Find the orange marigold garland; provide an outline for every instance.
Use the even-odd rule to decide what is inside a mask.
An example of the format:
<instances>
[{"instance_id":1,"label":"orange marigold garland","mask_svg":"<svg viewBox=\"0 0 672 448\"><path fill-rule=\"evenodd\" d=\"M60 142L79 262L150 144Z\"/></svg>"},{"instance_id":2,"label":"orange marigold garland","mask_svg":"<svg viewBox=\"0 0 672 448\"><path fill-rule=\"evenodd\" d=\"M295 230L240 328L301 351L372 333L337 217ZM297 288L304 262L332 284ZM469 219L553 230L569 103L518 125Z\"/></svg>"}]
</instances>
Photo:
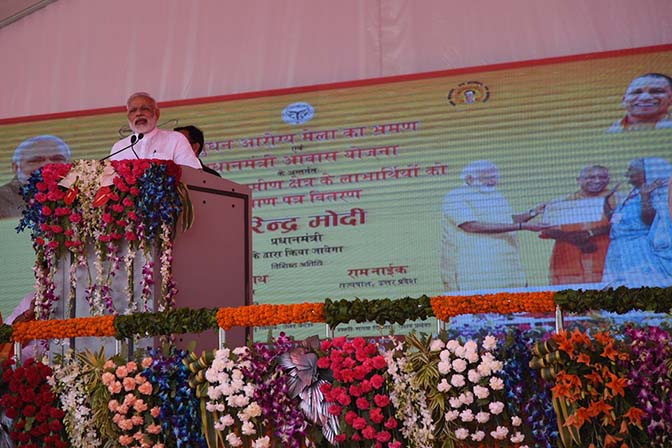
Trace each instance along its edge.
<instances>
[{"instance_id":1,"label":"orange marigold garland","mask_svg":"<svg viewBox=\"0 0 672 448\"><path fill-rule=\"evenodd\" d=\"M552 313L555 309L554 292L549 291L545 292L501 293L482 295L460 296L440 296L431 298L431 304L434 314L438 319L447 321L452 317L464 314L476 314L487 313L510 314L520 312L533 312Z\"/></svg>"},{"instance_id":2,"label":"orange marigold garland","mask_svg":"<svg viewBox=\"0 0 672 448\"><path fill-rule=\"evenodd\" d=\"M230 307L220 308L217 313L217 320L218 324L222 329L227 330L235 326L271 326L283 324L298 323L305 323L309 322L316 323L325 322L324 303L300 303L302 304L280 305L273 305L267 304L255 305L232 308Z\"/></svg>"},{"instance_id":3,"label":"orange marigold garland","mask_svg":"<svg viewBox=\"0 0 672 448\"><path fill-rule=\"evenodd\" d=\"M114 322L115 316L111 316L85 317L61 320L41 320L17 323L13 325L12 342L25 342L38 339L61 339L74 337L95 336L93 337L115 336Z\"/></svg>"}]
</instances>

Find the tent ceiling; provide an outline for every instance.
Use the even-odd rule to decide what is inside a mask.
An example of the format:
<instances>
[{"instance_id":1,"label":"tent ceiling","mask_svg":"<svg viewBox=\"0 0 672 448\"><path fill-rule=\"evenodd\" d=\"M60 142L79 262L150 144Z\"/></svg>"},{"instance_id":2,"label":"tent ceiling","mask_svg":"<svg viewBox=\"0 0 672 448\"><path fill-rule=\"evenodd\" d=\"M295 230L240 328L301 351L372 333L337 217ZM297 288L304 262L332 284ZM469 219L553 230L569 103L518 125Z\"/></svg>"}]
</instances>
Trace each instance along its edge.
<instances>
[{"instance_id":1,"label":"tent ceiling","mask_svg":"<svg viewBox=\"0 0 672 448\"><path fill-rule=\"evenodd\" d=\"M2 0L0 3L0 28L8 25L48 5L57 0Z\"/></svg>"}]
</instances>

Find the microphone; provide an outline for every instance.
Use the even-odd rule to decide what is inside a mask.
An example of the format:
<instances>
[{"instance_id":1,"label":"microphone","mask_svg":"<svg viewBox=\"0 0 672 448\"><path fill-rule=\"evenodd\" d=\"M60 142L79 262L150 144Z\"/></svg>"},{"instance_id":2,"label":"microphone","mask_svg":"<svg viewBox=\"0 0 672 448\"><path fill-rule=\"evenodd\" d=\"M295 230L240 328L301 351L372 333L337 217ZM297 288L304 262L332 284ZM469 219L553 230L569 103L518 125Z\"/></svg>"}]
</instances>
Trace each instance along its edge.
<instances>
[{"instance_id":1,"label":"microphone","mask_svg":"<svg viewBox=\"0 0 672 448\"><path fill-rule=\"evenodd\" d=\"M130 148L138 159L139 159L139 157L133 147L136 142L140 141L144 136L143 132L138 134L133 134L130 141L131 141L130 145L128 145L115 152L110 154L103 158L99 161L103 161Z\"/></svg>"}]
</instances>

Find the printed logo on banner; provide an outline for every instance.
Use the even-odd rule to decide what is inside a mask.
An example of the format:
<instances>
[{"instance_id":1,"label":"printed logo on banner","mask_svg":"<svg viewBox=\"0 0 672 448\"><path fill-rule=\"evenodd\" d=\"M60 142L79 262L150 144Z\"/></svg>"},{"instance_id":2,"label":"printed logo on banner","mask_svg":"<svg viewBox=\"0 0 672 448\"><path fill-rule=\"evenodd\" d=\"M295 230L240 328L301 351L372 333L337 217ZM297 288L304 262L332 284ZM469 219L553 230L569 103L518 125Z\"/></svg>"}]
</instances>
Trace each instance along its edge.
<instances>
[{"instance_id":1,"label":"printed logo on banner","mask_svg":"<svg viewBox=\"0 0 672 448\"><path fill-rule=\"evenodd\" d=\"M288 124L295 125L302 124L311 120L315 113L315 109L311 104L303 102L297 102L289 105L284 108L281 115L284 122Z\"/></svg>"},{"instance_id":2,"label":"printed logo on banner","mask_svg":"<svg viewBox=\"0 0 672 448\"><path fill-rule=\"evenodd\" d=\"M489 90L486 85L478 81L467 81L459 84L457 87L450 90L447 98L449 103L454 106L459 105L467 105L486 102L489 98Z\"/></svg>"}]
</instances>

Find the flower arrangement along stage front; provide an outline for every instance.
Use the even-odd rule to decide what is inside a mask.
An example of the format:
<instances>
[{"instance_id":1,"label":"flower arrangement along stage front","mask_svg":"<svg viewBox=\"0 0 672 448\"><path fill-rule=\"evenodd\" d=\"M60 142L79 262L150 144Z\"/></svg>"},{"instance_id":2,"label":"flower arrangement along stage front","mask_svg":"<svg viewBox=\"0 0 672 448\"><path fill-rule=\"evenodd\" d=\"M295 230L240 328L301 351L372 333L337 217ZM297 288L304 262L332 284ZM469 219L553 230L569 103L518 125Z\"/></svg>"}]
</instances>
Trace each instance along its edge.
<instances>
[{"instance_id":1,"label":"flower arrangement along stage front","mask_svg":"<svg viewBox=\"0 0 672 448\"><path fill-rule=\"evenodd\" d=\"M77 277L86 278L85 297L93 316L141 311L148 311L154 282L151 252L156 246L160 254L161 300L156 309L165 310L172 306L176 291L172 276L172 241L177 220L182 210L189 209L185 189L180 185L181 168L171 161L154 160L95 161L82 160L69 164L55 164L47 165L34 172L22 190L26 208L17 230L30 229L36 256L36 291L35 306L38 319L49 319L57 301L66 298L57 296L55 278L59 260L69 260L69 276L71 284L65 309L70 310L74 305ZM126 289L127 309L117 309L113 302L112 280L123 268L128 278ZM143 275L139 300L135 300L132 268L136 253L144 255Z\"/></svg>"},{"instance_id":2,"label":"flower arrangement along stage front","mask_svg":"<svg viewBox=\"0 0 672 448\"><path fill-rule=\"evenodd\" d=\"M263 343L196 354L170 350L148 353L129 361L86 352L53 360L49 366L33 359L14 369L10 362L3 365L0 405L12 420L8 432L16 446L127 447L319 447L366 448L559 447L670 447L672 428L670 385L672 381L672 335L659 327L625 327L587 331L578 328L555 335L542 329L521 327L463 338L456 335L391 337L373 340L359 338L294 341L283 335Z\"/></svg>"}]
</instances>

